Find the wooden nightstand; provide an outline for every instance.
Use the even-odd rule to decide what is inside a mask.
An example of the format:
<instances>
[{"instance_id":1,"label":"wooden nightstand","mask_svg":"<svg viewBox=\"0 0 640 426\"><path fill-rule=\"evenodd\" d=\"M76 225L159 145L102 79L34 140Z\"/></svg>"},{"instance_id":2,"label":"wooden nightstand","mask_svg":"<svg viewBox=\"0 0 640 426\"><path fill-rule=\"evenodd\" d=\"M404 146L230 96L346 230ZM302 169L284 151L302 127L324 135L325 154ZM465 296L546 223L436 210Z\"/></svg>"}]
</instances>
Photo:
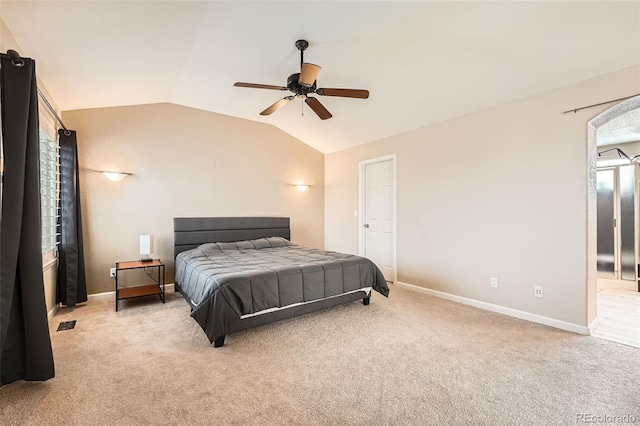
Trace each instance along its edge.
<instances>
[{"instance_id":1,"label":"wooden nightstand","mask_svg":"<svg viewBox=\"0 0 640 426\"><path fill-rule=\"evenodd\" d=\"M115 285L116 301L115 305L116 313L118 310L118 300L154 295L159 295L163 303L165 303L165 265L158 259L146 262L136 261L116 262ZM123 270L145 269L147 273L155 282L155 284L124 288L119 288L118 281L119 275ZM154 268L156 271L156 277L153 276Z\"/></svg>"}]
</instances>

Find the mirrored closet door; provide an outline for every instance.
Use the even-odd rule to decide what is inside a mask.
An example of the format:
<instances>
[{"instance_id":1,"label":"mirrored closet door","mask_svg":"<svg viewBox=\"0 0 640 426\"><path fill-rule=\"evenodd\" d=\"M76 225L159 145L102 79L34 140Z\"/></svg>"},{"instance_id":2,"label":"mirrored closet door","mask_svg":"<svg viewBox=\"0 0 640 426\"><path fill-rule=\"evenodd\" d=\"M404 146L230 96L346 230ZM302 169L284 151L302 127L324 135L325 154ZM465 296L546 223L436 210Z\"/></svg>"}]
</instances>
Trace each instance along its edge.
<instances>
[{"instance_id":1,"label":"mirrored closet door","mask_svg":"<svg viewBox=\"0 0 640 426\"><path fill-rule=\"evenodd\" d=\"M629 280L635 281L637 277L636 242L636 225L637 217L636 199L638 168L636 164L601 169L597 170L597 264L598 276L603 278Z\"/></svg>"}]
</instances>

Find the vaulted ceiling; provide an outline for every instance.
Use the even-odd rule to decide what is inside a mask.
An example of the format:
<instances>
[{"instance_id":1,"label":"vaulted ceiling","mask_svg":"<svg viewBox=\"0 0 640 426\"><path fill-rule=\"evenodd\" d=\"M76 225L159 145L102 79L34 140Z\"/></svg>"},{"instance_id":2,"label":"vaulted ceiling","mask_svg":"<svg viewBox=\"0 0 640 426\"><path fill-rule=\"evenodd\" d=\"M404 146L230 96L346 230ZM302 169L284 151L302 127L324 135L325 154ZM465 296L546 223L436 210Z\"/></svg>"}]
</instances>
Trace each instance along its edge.
<instances>
[{"instance_id":1,"label":"vaulted ceiling","mask_svg":"<svg viewBox=\"0 0 640 426\"><path fill-rule=\"evenodd\" d=\"M168 102L272 124L322 152L328 153L365 143L540 92L550 90L640 63L640 1L558 1L380 2L290 1L286 2L90 1L1 1L0 16L26 54L36 59L39 75L60 108L66 110L163 102ZM237 81L286 86L286 77L299 70L299 53L293 44L300 38L310 41L304 60L323 66L318 79L318 87L369 89L371 95L367 100L317 96L334 117L323 122L298 98L270 116L262 117L258 113L288 93L269 90L238 88L232 85Z\"/></svg>"}]
</instances>

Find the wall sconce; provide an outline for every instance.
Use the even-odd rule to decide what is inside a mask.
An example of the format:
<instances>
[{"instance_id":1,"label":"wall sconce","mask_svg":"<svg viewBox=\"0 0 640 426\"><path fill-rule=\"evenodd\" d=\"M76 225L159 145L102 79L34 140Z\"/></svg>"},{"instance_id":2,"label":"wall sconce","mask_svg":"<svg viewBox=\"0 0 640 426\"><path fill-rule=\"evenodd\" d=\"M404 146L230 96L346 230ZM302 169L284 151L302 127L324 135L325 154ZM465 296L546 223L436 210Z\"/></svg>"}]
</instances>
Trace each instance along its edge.
<instances>
[{"instance_id":1,"label":"wall sconce","mask_svg":"<svg viewBox=\"0 0 640 426\"><path fill-rule=\"evenodd\" d=\"M102 171L101 172L109 181L116 182L122 181L127 176L131 175L131 173L123 172Z\"/></svg>"},{"instance_id":2,"label":"wall sconce","mask_svg":"<svg viewBox=\"0 0 640 426\"><path fill-rule=\"evenodd\" d=\"M297 184L295 185L299 192L304 192L308 190L310 186L305 184Z\"/></svg>"}]
</instances>

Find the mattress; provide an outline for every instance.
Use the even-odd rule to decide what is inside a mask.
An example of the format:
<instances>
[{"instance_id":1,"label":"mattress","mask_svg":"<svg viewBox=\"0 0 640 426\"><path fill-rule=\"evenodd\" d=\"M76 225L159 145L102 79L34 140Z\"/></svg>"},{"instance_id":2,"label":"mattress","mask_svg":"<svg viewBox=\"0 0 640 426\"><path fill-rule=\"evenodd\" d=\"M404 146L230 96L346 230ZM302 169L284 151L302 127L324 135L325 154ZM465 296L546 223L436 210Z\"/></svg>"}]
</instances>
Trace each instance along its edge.
<instances>
[{"instance_id":1,"label":"mattress","mask_svg":"<svg viewBox=\"0 0 640 426\"><path fill-rule=\"evenodd\" d=\"M296 307L307 304L311 304L316 301L310 301L308 302L304 302L296 303L282 307L278 308L278 307L271 308L260 311L253 314L246 314L240 317L242 319L246 319L254 317L287 309ZM347 295L356 293L360 293L368 297L372 289L371 287L363 288L344 293L343 295ZM340 295L335 295L337 296L331 296L320 300L326 300L337 297Z\"/></svg>"}]
</instances>

